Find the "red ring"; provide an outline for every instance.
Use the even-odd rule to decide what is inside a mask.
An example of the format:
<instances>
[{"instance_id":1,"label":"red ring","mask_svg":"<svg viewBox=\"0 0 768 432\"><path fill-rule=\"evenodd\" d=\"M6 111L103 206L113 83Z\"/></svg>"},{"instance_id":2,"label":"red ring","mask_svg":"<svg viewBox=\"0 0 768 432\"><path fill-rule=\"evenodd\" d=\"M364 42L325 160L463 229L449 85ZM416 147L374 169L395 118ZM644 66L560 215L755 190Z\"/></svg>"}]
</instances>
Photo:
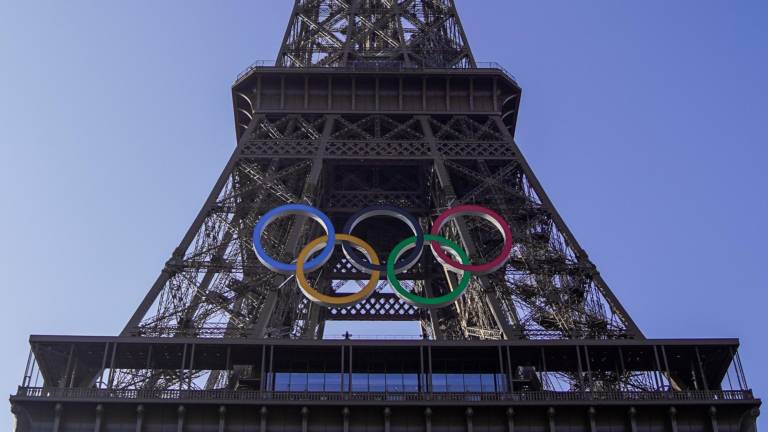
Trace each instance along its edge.
<instances>
[{"instance_id":1,"label":"red ring","mask_svg":"<svg viewBox=\"0 0 768 432\"><path fill-rule=\"evenodd\" d=\"M501 268L508 259L513 246L512 234L508 223L500 215L493 211L484 207L475 205L463 205L448 210L441 214L434 223L431 232L432 235L440 235L439 232L450 219L463 216L478 216L483 218L494 224L502 233L504 239L504 243L501 253L491 261L483 264L475 265L467 265L456 262L441 248L433 242L431 242L431 248L437 260L454 271L458 272L465 271L469 271L476 274L489 274Z\"/></svg>"}]
</instances>

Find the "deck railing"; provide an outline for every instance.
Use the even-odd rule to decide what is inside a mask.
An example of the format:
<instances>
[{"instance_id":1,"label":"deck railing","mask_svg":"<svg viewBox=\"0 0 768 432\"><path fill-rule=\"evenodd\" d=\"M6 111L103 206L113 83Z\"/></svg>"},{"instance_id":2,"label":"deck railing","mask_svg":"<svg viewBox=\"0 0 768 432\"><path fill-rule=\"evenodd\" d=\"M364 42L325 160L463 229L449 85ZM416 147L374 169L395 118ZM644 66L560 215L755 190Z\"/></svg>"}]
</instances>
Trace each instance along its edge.
<instances>
[{"instance_id":1,"label":"deck railing","mask_svg":"<svg viewBox=\"0 0 768 432\"><path fill-rule=\"evenodd\" d=\"M500 71L510 79L516 83L516 78L497 62L476 62L474 66L458 66L451 68L437 68L421 66L411 66L399 61L369 61L351 62L347 65L343 66L327 66L313 65L303 68L280 66L276 66L274 60L257 60L237 75L235 82L237 84L254 70L259 69L325 69L335 71L364 72L401 72L425 70L442 70L449 69L454 70L491 69Z\"/></svg>"},{"instance_id":2,"label":"deck railing","mask_svg":"<svg viewBox=\"0 0 768 432\"><path fill-rule=\"evenodd\" d=\"M578 392L530 391L506 393L423 393L361 392L280 392L245 390L147 390L125 389L61 388L19 387L15 398L65 400L69 399L84 400L122 400L218 401L281 401L288 402L317 401L321 402L348 401L434 401L457 402L531 402L628 401L730 401L754 399L751 390L708 391L700 390L676 391L604 391Z\"/></svg>"}]
</instances>

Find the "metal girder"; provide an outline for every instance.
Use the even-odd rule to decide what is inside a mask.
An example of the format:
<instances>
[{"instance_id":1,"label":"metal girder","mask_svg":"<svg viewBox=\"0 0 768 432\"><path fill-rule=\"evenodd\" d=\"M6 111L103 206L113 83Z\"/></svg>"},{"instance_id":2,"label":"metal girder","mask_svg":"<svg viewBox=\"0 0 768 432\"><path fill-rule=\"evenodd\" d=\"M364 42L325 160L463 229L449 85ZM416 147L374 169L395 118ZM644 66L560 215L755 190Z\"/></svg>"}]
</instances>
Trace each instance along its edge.
<instances>
[{"instance_id":1,"label":"metal girder","mask_svg":"<svg viewBox=\"0 0 768 432\"><path fill-rule=\"evenodd\" d=\"M499 335L509 339L514 337L520 331L515 331L513 326L517 324L516 317L512 316L504 312L491 288L489 280L484 276L480 276L477 280L481 288L486 294L484 298L497 327L489 330L500 330ZM441 159L436 146L436 139L432 131L428 117L420 117L424 132L427 139L433 147L432 151L435 157L434 164L435 169L438 173L438 178L442 187L447 192L446 196L449 206L455 199L455 194L453 186L443 160ZM455 223L463 245L469 256L478 256L478 250L472 237L471 237L463 219L459 218ZM477 307L481 308L478 314L483 314L482 307L478 303ZM463 330L466 335L466 328L467 326L465 321Z\"/></svg>"},{"instance_id":2,"label":"metal girder","mask_svg":"<svg viewBox=\"0 0 768 432\"><path fill-rule=\"evenodd\" d=\"M324 128L322 135L319 139L319 150L313 161L311 170L305 181L303 192L302 202L312 203L316 198L316 190L322 169L323 160L322 156L325 144L330 136L335 118L334 116L327 116ZM280 290L270 290L262 309L252 328L252 336L258 338L264 337L267 327L271 324L276 325L274 316L273 316L276 305L279 298ZM306 218L298 217L286 240L286 249L295 254L299 245L304 225L307 221ZM280 284L280 288L283 288L283 284Z\"/></svg>"}]
</instances>

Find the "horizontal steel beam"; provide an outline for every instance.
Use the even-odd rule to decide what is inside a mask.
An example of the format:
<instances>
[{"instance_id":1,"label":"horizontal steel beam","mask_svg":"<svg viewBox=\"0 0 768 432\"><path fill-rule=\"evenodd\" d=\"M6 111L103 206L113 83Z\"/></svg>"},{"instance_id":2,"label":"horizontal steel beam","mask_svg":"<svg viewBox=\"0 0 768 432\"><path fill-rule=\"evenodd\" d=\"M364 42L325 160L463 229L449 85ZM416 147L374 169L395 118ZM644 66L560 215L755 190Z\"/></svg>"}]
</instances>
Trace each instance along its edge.
<instances>
[{"instance_id":1,"label":"horizontal steel beam","mask_svg":"<svg viewBox=\"0 0 768 432\"><path fill-rule=\"evenodd\" d=\"M33 401L62 402L141 403L168 404L187 403L191 404L260 405L294 405L298 403L313 405L412 405L416 403L427 403L431 405L530 406L586 405L640 405L739 404L759 405L751 391L689 391L679 392L657 391L620 391L564 392L540 391L501 393L446 393L348 392L267 392L240 390L131 390L64 388L28 388L20 387L15 395L11 397L11 402Z\"/></svg>"}]
</instances>

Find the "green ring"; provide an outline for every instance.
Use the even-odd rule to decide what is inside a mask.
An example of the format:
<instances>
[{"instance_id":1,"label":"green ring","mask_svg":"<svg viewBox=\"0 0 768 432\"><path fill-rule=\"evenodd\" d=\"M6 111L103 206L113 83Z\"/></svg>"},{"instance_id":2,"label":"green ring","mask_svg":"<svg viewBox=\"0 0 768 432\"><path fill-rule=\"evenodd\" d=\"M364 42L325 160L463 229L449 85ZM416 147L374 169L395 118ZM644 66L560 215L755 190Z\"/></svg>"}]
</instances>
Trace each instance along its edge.
<instances>
[{"instance_id":1,"label":"green ring","mask_svg":"<svg viewBox=\"0 0 768 432\"><path fill-rule=\"evenodd\" d=\"M413 236L402 241L392 250L387 260L387 279L397 295L404 301L417 307L438 308L446 306L456 301L464 292L468 286L472 277L472 273L465 270L457 288L445 295L433 298L428 298L414 294L403 288L395 273L395 264L399 258L401 252L408 246L417 242L417 237ZM469 256L457 244L450 240L443 237L424 234L425 243L434 241L453 250L459 257L462 264L469 264Z\"/></svg>"}]
</instances>

